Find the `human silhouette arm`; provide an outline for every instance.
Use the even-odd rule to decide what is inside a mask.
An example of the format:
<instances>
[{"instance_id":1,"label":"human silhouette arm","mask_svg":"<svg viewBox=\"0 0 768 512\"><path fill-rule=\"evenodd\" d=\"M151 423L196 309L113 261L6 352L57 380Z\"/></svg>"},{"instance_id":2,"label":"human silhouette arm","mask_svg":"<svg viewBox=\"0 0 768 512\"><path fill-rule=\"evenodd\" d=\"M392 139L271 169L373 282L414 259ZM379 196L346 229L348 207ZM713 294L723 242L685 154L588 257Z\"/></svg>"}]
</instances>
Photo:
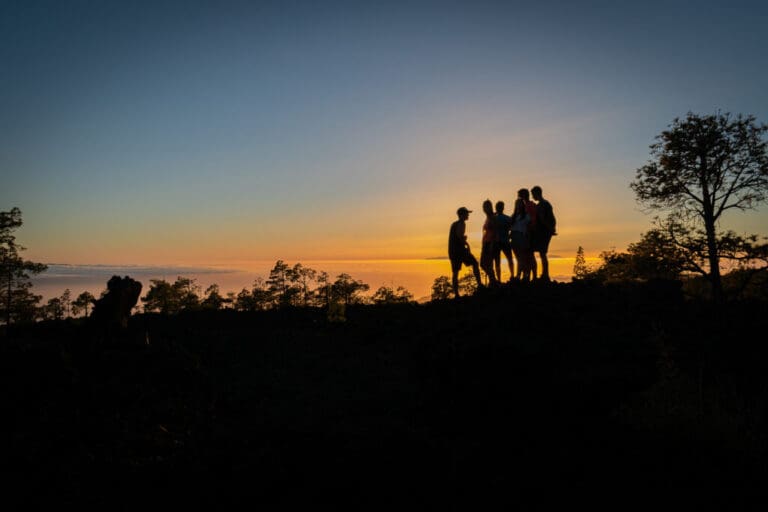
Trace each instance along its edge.
<instances>
[{"instance_id":1,"label":"human silhouette arm","mask_svg":"<svg viewBox=\"0 0 768 512\"><path fill-rule=\"evenodd\" d=\"M540 204L540 208L541 214L539 215L539 219L541 224L552 236L556 235L556 221L551 204L547 201L542 201Z\"/></svg>"},{"instance_id":2,"label":"human silhouette arm","mask_svg":"<svg viewBox=\"0 0 768 512\"><path fill-rule=\"evenodd\" d=\"M457 225L456 230L456 234L458 239L463 241L464 247L469 248L469 245L467 240L466 231L466 225L462 222Z\"/></svg>"}]
</instances>

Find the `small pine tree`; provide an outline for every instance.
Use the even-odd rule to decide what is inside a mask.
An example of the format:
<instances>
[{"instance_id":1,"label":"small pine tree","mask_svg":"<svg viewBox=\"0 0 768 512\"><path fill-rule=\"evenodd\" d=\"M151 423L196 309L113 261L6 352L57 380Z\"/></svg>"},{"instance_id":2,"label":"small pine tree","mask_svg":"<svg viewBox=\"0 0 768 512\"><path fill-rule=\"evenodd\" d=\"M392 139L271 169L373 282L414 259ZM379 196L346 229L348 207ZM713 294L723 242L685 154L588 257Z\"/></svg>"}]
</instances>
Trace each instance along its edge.
<instances>
[{"instance_id":1,"label":"small pine tree","mask_svg":"<svg viewBox=\"0 0 768 512\"><path fill-rule=\"evenodd\" d=\"M64 312L64 317L69 317L71 314L72 299L71 298L71 290L67 288L62 294L59 298Z\"/></svg>"},{"instance_id":2,"label":"small pine tree","mask_svg":"<svg viewBox=\"0 0 768 512\"><path fill-rule=\"evenodd\" d=\"M589 273L589 269L586 263L583 247L579 246L577 250L576 256L573 269L574 279L585 279Z\"/></svg>"}]
</instances>

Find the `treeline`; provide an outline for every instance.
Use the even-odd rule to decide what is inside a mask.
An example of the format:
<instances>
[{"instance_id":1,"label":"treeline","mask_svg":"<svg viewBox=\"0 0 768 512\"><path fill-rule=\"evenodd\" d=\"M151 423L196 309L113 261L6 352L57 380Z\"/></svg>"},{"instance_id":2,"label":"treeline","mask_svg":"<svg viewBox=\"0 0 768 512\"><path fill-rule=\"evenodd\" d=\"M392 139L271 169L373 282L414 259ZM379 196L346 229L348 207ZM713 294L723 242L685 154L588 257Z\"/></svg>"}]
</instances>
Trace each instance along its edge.
<instances>
[{"instance_id":1,"label":"treeline","mask_svg":"<svg viewBox=\"0 0 768 512\"><path fill-rule=\"evenodd\" d=\"M331 305L410 303L414 297L406 288L381 286L371 295L366 294L371 286L345 272L333 278L325 271L318 271L299 263L291 266L279 259L266 278L258 277L250 288L245 287L239 292L222 293L218 284L211 284L204 291L195 279L179 276L172 283L163 279L151 279L145 294L135 308L135 312L158 312L164 314L176 314L182 311L232 309L240 311L260 311L285 307L327 307ZM60 297L53 298L30 315L34 319L62 319L68 317L87 316L96 297L85 291L75 299L71 299L71 292L68 288Z\"/></svg>"},{"instance_id":2,"label":"treeline","mask_svg":"<svg viewBox=\"0 0 768 512\"><path fill-rule=\"evenodd\" d=\"M413 295L401 286L394 289L382 285L372 296L363 295L370 290L370 286L346 273L342 273L333 278L326 271L317 271L300 263L290 266L282 260L278 260L266 280L260 277L256 279L250 288L244 287L239 293L229 292L222 296L218 284L212 284L201 294L201 288L194 279L179 277L172 283L157 279L150 280L150 285L146 295L141 298L144 312L159 312L165 314L174 314L184 310L206 309L213 310L229 308L241 311L257 311L289 306L302 307L323 307L335 303L347 305L359 304L407 303L413 301Z\"/></svg>"},{"instance_id":3,"label":"treeline","mask_svg":"<svg viewBox=\"0 0 768 512\"><path fill-rule=\"evenodd\" d=\"M572 282L600 285L643 282L663 280L680 282L682 290L686 296L701 299L713 299L714 295L710 279L706 276L692 271L688 259L684 253L676 249L671 242L655 229L643 234L640 241L629 245L625 251L610 250L601 252L596 263L588 264L581 246L577 250L573 271ZM731 300L768 300L768 245L762 245L752 250L756 253L761 249L763 265L759 265L759 258L752 257L721 275L721 294Z\"/></svg>"},{"instance_id":4,"label":"treeline","mask_svg":"<svg viewBox=\"0 0 768 512\"><path fill-rule=\"evenodd\" d=\"M166 314L173 314L184 310L229 308L241 311L256 311L288 306L321 307L334 302L344 304L408 302L414 298L403 286L396 289L382 286L370 297L363 295L370 290L370 286L344 272L333 278L326 271L317 271L300 263L290 266L282 260L278 260L266 279L258 277L250 288L244 287L239 293L229 292L222 296L219 285L213 283L201 293L201 288L194 279L179 276L174 283L152 278L147 294L141 298L144 312L158 312Z\"/></svg>"},{"instance_id":5,"label":"treeline","mask_svg":"<svg viewBox=\"0 0 768 512\"><path fill-rule=\"evenodd\" d=\"M71 289L66 289L61 296L49 299L46 304L28 312L27 316L31 316L32 319L55 320L59 320L67 317L88 316L92 309L95 298L90 292L84 291L72 300Z\"/></svg>"},{"instance_id":6,"label":"treeline","mask_svg":"<svg viewBox=\"0 0 768 512\"><path fill-rule=\"evenodd\" d=\"M436 278L433 283L431 290L431 300L447 300L453 298L453 290L450 276L443 275ZM459 279L459 293L463 296L473 295L477 290L477 282L474 276L470 270L466 270L464 274Z\"/></svg>"}]
</instances>

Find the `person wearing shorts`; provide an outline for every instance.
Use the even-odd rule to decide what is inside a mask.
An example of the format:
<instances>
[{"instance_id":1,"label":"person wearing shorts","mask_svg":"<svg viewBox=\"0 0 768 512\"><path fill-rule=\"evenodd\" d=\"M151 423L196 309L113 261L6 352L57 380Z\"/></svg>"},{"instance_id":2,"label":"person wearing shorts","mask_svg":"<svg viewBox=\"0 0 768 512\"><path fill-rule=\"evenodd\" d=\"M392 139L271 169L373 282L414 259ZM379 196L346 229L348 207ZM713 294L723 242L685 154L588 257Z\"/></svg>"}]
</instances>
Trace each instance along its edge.
<instances>
[{"instance_id":1,"label":"person wearing shorts","mask_svg":"<svg viewBox=\"0 0 768 512\"><path fill-rule=\"evenodd\" d=\"M480 262L480 266L488 277L489 283L492 287L498 285L498 281L494 269L494 261L497 245L497 220L493 210L493 205L490 199L486 199L483 203L483 210L486 215L486 219L483 227L482 246Z\"/></svg>"},{"instance_id":2,"label":"person wearing shorts","mask_svg":"<svg viewBox=\"0 0 768 512\"><path fill-rule=\"evenodd\" d=\"M536 223L532 232L532 251L538 252L541 265L541 270L540 279L545 282L550 280L547 255L549 246L552 236L556 235L556 221L551 203L543 198L541 186L534 186L531 190L531 196L536 202Z\"/></svg>"},{"instance_id":3,"label":"person wearing shorts","mask_svg":"<svg viewBox=\"0 0 768 512\"><path fill-rule=\"evenodd\" d=\"M460 207L457 211L458 220L451 224L449 235L449 245L448 249L452 272L452 284L455 297L459 297L458 275L463 265L471 267L479 288L482 287L478 262L471 252L467 239L466 232L466 222L471 211L464 207Z\"/></svg>"}]
</instances>

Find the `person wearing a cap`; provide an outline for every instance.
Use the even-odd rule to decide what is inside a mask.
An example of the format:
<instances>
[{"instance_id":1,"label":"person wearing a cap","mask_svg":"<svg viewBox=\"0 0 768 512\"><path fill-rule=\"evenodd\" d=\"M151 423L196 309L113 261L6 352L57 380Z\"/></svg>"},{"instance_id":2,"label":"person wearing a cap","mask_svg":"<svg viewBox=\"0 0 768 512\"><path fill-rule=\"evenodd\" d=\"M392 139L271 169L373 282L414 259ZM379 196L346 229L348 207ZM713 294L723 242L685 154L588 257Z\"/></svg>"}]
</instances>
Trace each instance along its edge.
<instances>
[{"instance_id":1,"label":"person wearing a cap","mask_svg":"<svg viewBox=\"0 0 768 512\"><path fill-rule=\"evenodd\" d=\"M452 273L452 284L455 296L459 298L458 273L463 265L471 266L478 285L478 288L482 286L481 281L479 267L477 259L472 254L467 240L466 231L466 222L471 211L464 207L460 207L457 211L458 220L451 224L449 235L449 245L448 250L451 263Z\"/></svg>"}]
</instances>

